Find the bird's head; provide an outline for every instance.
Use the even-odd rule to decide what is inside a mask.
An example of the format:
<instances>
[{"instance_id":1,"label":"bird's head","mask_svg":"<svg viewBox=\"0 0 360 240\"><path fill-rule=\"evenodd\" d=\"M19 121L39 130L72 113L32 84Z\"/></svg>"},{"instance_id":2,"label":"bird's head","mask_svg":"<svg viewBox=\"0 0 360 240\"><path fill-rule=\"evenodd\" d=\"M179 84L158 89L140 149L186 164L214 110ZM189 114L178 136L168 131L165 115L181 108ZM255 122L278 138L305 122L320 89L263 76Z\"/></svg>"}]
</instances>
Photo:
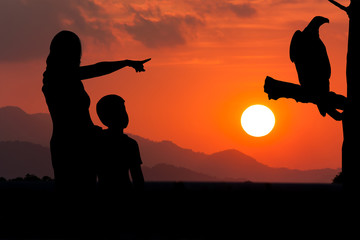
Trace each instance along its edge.
<instances>
[{"instance_id":1,"label":"bird's head","mask_svg":"<svg viewBox=\"0 0 360 240\"><path fill-rule=\"evenodd\" d=\"M329 23L329 19L321 16L316 16L316 18L315 16L304 30L313 32L318 32L321 25L323 25L325 23Z\"/></svg>"}]
</instances>

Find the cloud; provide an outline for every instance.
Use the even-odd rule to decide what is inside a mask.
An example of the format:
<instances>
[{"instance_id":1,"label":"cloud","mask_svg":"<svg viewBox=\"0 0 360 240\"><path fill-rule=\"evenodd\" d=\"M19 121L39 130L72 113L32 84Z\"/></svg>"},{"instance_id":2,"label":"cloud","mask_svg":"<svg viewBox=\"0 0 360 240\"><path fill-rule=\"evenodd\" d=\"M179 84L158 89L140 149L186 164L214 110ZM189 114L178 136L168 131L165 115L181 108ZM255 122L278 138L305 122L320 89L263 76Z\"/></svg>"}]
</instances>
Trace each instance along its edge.
<instances>
[{"instance_id":1,"label":"cloud","mask_svg":"<svg viewBox=\"0 0 360 240\"><path fill-rule=\"evenodd\" d=\"M256 9L249 4L236 4L226 3L228 4L224 6L227 8L231 11L237 16L243 18L247 18L255 16L257 12Z\"/></svg>"},{"instance_id":2,"label":"cloud","mask_svg":"<svg viewBox=\"0 0 360 240\"><path fill-rule=\"evenodd\" d=\"M270 3L274 5L289 4L296 4L305 2L307 0L303 1L305 0L274 0Z\"/></svg>"},{"instance_id":3,"label":"cloud","mask_svg":"<svg viewBox=\"0 0 360 240\"><path fill-rule=\"evenodd\" d=\"M215 17L219 17L228 16L229 14L233 14L239 18L247 18L254 17L257 13L256 8L251 4L247 2L245 3L234 3L226 1L210 0L205 1L201 0L186 0L187 4L193 8L198 14L208 16Z\"/></svg>"},{"instance_id":4,"label":"cloud","mask_svg":"<svg viewBox=\"0 0 360 240\"><path fill-rule=\"evenodd\" d=\"M180 45L184 45L187 41L187 39L194 35L194 32L198 26L200 26L204 24L202 20L194 16L190 15L181 16L179 15L161 15L158 19L154 20L143 17L141 14L137 13L134 19L133 24L124 24L124 28L135 40L139 41L149 48L171 47Z\"/></svg>"},{"instance_id":5,"label":"cloud","mask_svg":"<svg viewBox=\"0 0 360 240\"><path fill-rule=\"evenodd\" d=\"M178 46L187 44L189 40L196 37L198 30L206 25L207 20L211 19L217 21L222 21L223 16L229 16L239 18L253 18L257 13L256 9L249 3L236 4L231 2L214 0L183 0L179 1L168 2L169 5L160 4L152 5L147 2L139 5L131 4L123 4L126 9L134 15L132 23L120 24L126 32L132 36L132 38L140 42L149 48L157 48Z\"/></svg>"},{"instance_id":6,"label":"cloud","mask_svg":"<svg viewBox=\"0 0 360 240\"><path fill-rule=\"evenodd\" d=\"M99 42L106 43L115 38L108 26L108 20L104 11L100 6L89 0L64 0L58 1L38 0L34 1L18 0L2 0L0 3L0 29L1 33L0 46L0 61L25 61L46 56L48 52L50 42L53 36L59 31L65 29L71 30L82 36L87 36L97 38Z\"/></svg>"},{"instance_id":7,"label":"cloud","mask_svg":"<svg viewBox=\"0 0 360 240\"><path fill-rule=\"evenodd\" d=\"M116 3L108 1L94 0L63 0L59 1L41 0L0 0L0 29L1 33L0 44L0 62L9 61L24 61L46 57L51 39L59 31L65 29L73 31L79 35L81 39L85 37L101 44L108 45L120 39L118 34L128 34L135 40L140 42L148 48L159 48L185 45L190 41L198 37L208 21L221 22L224 17L236 18L240 20L253 17L258 13L251 2L239 3L214 0L179 0L160 2L156 1L127 1Z\"/></svg>"}]
</instances>

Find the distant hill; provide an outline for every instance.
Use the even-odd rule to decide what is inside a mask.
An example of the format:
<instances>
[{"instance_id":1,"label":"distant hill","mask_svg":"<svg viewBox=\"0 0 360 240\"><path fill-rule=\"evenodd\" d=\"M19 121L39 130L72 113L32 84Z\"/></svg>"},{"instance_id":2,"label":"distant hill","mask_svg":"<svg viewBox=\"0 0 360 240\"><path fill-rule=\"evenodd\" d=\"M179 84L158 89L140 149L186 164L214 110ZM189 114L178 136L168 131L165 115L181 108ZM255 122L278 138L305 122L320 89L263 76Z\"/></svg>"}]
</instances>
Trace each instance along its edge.
<instances>
[{"instance_id":1,"label":"distant hill","mask_svg":"<svg viewBox=\"0 0 360 240\"><path fill-rule=\"evenodd\" d=\"M11 106L0 108L0 141L19 141L30 142L42 145L43 146L49 146L49 144L52 128L52 124L51 119L49 114L42 113L34 114L27 114L21 109L17 107Z\"/></svg>"},{"instance_id":2,"label":"distant hill","mask_svg":"<svg viewBox=\"0 0 360 240\"><path fill-rule=\"evenodd\" d=\"M37 175L39 177L48 176L53 177L53 172L50 157L50 153L49 148L40 145L27 142L11 141L13 142L0 142L0 177L5 177L6 179L19 177L23 177L28 173Z\"/></svg>"},{"instance_id":3,"label":"distant hill","mask_svg":"<svg viewBox=\"0 0 360 240\"><path fill-rule=\"evenodd\" d=\"M257 161L253 158L237 150L227 150L211 154L207 154L193 151L189 149L184 149L169 141L165 141L157 142L134 135L129 134L139 143L141 156L144 163L144 173L148 180L161 181L233 181L243 181L247 180L261 182L331 182L333 178L337 175L340 169L325 169L301 171L284 168L272 168ZM0 162L0 176L5 176L12 174L19 174L16 176L23 176L27 173L37 174L41 177L43 172L48 172L44 175L51 175L52 171L51 166L48 146L51 133L51 120L49 114L28 114L19 108L15 107L5 107L0 109L0 142ZM7 141L22 141L31 142L36 144Z\"/></svg>"},{"instance_id":4,"label":"distant hill","mask_svg":"<svg viewBox=\"0 0 360 240\"><path fill-rule=\"evenodd\" d=\"M203 162L201 168L206 173L210 175L214 175L220 178L227 178L234 179L241 177L251 181L262 182L309 182L313 183L318 182L331 182L334 177L340 170L329 169L309 170L302 171L284 168L273 168L258 162L254 159L236 150L228 150L216 153L215 153L208 156ZM192 170L198 171L200 167L194 168Z\"/></svg>"},{"instance_id":5,"label":"distant hill","mask_svg":"<svg viewBox=\"0 0 360 240\"><path fill-rule=\"evenodd\" d=\"M138 142L142 158L144 163L149 166L155 166L156 164L165 163L180 167L186 168L210 176L214 176L220 181L242 181L247 180L259 182L284 182L317 183L330 183L335 176L340 172L340 169L328 169L306 170L301 170L282 168L272 168L257 161L253 158L236 150L227 150L208 155L204 153L195 152L189 149L184 149L169 141L155 142L138 136L130 135Z\"/></svg>"},{"instance_id":6,"label":"distant hill","mask_svg":"<svg viewBox=\"0 0 360 240\"><path fill-rule=\"evenodd\" d=\"M0 142L0 177L4 177L7 179L12 179L18 177L23 177L28 173L33 174L39 177L48 176L53 177L53 172L51 164L50 152L49 148L40 145L27 142L13 141L6 142ZM147 181L216 181L217 178L195 172L185 168L177 167L167 164L158 164L152 167L143 166L143 173Z\"/></svg>"},{"instance_id":7,"label":"distant hill","mask_svg":"<svg viewBox=\"0 0 360 240\"><path fill-rule=\"evenodd\" d=\"M144 176L145 179L149 179L152 181L192 181L190 182L199 181L203 182L214 181L220 181L216 177L212 177L204 174L198 173L194 171L184 168L180 167L176 167L172 165L161 163L163 164L158 164L152 167L147 167L145 166L142 168Z\"/></svg>"}]
</instances>

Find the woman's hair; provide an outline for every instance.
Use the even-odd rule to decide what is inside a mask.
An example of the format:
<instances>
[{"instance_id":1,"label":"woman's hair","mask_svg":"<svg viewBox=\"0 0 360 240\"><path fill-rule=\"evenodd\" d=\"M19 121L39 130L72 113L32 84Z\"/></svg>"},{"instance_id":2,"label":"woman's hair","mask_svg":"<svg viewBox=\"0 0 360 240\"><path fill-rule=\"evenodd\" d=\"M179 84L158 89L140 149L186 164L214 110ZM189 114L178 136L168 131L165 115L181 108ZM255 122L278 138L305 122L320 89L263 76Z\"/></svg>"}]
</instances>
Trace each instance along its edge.
<instances>
[{"instance_id":1,"label":"woman's hair","mask_svg":"<svg viewBox=\"0 0 360 240\"><path fill-rule=\"evenodd\" d=\"M70 31L62 31L56 34L51 43L50 48L50 52L46 62L48 66L51 65L62 67L66 66L71 67L80 67L80 61L82 52L81 47L81 43L79 37L74 33Z\"/></svg>"}]
</instances>

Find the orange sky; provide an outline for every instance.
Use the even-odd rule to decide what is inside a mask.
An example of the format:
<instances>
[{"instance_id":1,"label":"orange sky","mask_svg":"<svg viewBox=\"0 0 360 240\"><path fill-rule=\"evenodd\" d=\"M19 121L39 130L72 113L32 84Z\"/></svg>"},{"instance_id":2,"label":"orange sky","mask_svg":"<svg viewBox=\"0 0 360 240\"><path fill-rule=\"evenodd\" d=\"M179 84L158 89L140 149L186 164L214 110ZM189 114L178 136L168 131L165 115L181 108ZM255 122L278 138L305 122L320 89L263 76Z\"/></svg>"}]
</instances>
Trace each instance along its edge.
<instances>
[{"instance_id":1,"label":"orange sky","mask_svg":"<svg viewBox=\"0 0 360 240\"><path fill-rule=\"evenodd\" d=\"M127 131L156 141L170 140L182 147L208 153L212 153L231 148L239 150L270 166L304 169L341 167L341 155L342 133L341 122L336 122L328 117L321 117L315 105L297 103L293 100L282 99L269 101L263 90L264 79L268 75L280 80L298 83L295 67L290 61L288 51L292 34L298 29L303 29L314 16L321 15L330 18L330 23L321 28L320 35L326 45L332 67L331 90L341 94L346 94L345 76L348 22L347 16L325 0L245 0L231 1L203 0L139 0L131 1L79 0L45 1L2 0L0 4L0 21L2 33L0 48L0 106L15 105L30 113L47 112L47 108L41 92L42 76L51 39L59 30L66 29L76 32L82 40L83 48L82 65L108 60L153 58L145 65L146 72L138 74L131 69L124 69L109 76L85 81L85 87L92 100L91 113L95 123L100 124L94 111L96 102L104 95L114 93L121 95L124 99L131 119ZM255 138L247 135L240 126L240 118L242 111L252 104L264 104L272 109L276 117L275 129L267 137ZM348 1L338 1L346 5Z\"/></svg>"}]
</instances>

